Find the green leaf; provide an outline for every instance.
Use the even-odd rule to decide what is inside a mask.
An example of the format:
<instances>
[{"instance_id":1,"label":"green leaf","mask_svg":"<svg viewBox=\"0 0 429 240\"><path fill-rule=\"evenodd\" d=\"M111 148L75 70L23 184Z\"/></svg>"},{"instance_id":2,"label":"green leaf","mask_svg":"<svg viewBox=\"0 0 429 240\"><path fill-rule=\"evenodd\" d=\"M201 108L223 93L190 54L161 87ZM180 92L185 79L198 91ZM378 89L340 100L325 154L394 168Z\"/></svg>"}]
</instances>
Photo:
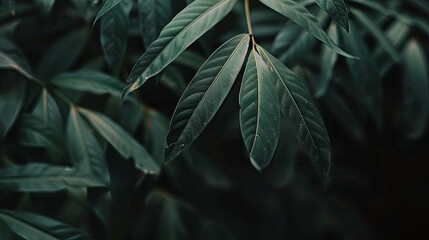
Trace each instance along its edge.
<instances>
[{"instance_id":1,"label":"green leaf","mask_svg":"<svg viewBox=\"0 0 429 240\"><path fill-rule=\"evenodd\" d=\"M362 25L368 29L370 33L374 36L379 43L381 47L383 47L390 56L395 62L399 62L401 58L399 54L396 50L392 43L388 38L382 31L382 30L378 28L377 24L374 22L367 16L363 12L353 9L352 12L355 17L360 21Z\"/></svg>"},{"instance_id":2,"label":"green leaf","mask_svg":"<svg viewBox=\"0 0 429 240\"><path fill-rule=\"evenodd\" d=\"M305 30L324 43L329 47L339 54L348 58L356 59L356 57L349 54L338 47L329 37L321 27L316 17L309 12L304 6L294 1L290 0L259 0L263 3L274 10L287 17L294 22L300 26Z\"/></svg>"},{"instance_id":3,"label":"green leaf","mask_svg":"<svg viewBox=\"0 0 429 240\"><path fill-rule=\"evenodd\" d=\"M158 39L149 46L147 50L137 62L134 66L128 78L129 86L124 89L123 97L135 90L145 83L149 78L157 74L161 71L178 56L190 45L229 13L235 5L238 0L198 0L189 5L176 16L162 31Z\"/></svg>"},{"instance_id":4,"label":"green leaf","mask_svg":"<svg viewBox=\"0 0 429 240\"><path fill-rule=\"evenodd\" d=\"M35 0L35 2L39 5L42 10L44 14L48 14L51 10L55 2L55 0Z\"/></svg>"},{"instance_id":5,"label":"green leaf","mask_svg":"<svg viewBox=\"0 0 429 240\"><path fill-rule=\"evenodd\" d=\"M205 60L205 58L201 55L193 51L187 50L186 50L178 56L174 61L174 63L182 65L190 68L196 70L198 70L204 62Z\"/></svg>"},{"instance_id":6,"label":"green leaf","mask_svg":"<svg viewBox=\"0 0 429 240\"><path fill-rule=\"evenodd\" d=\"M63 124L60 111L58 105L56 101L46 88L43 88L40 97L33 110L32 114L42 119L45 124L49 124L55 131L58 136L62 136L63 130Z\"/></svg>"},{"instance_id":7,"label":"green leaf","mask_svg":"<svg viewBox=\"0 0 429 240\"><path fill-rule=\"evenodd\" d=\"M6 135L16 120L20 112L24 102L26 93L26 86L24 80L17 78L19 79L9 79L10 81L4 79L0 80L0 141L4 139Z\"/></svg>"},{"instance_id":8,"label":"green leaf","mask_svg":"<svg viewBox=\"0 0 429 240\"><path fill-rule=\"evenodd\" d=\"M118 4L124 0L104 0L101 8L94 20L93 25L94 26L96 22L108 12L114 7Z\"/></svg>"},{"instance_id":9,"label":"green leaf","mask_svg":"<svg viewBox=\"0 0 429 240\"><path fill-rule=\"evenodd\" d=\"M104 15L101 21L100 32L100 39L103 51L105 57L107 62L115 74L118 74L122 64L125 55L127 43L129 19L129 15L131 10L133 1L131 0L123 0L118 4L114 6L111 10Z\"/></svg>"},{"instance_id":10,"label":"green leaf","mask_svg":"<svg viewBox=\"0 0 429 240\"><path fill-rule=\"evenodd\" d=\"M15 16L16 10L16 1L14 0L1 0L1 4L7 5L7 7L12 15Z\"/></svg>"},{"instance_id":11,"label":"green leaf","mask_svg":"<svg viewBox=\"0 0 429 240\"><path fill-rule=\"evenodd\" d=\"M52 219L36 214L28 212L20 211L16 211L0 210L0 218L7 224L10 229L20 236L26 239L43 240L88 240L92 239L91 237L77 229L67 224L62 223Z\"/></svg>"},{"instance_id":12,"label":"green leaf","mask_svg":"<svg viewBox=\"0 0 429 240\"><path fill-rule=\"evenodd\" d=\"M50 79L56 75L68 69L75 61L81 52L85 45L88 35L87 30L88 29L85 28L69 33L62 37L50 47L42 58L43 59L39 59L39 64L36 69L36 76L44 81L46 81Z\"/></svg>"},{"instance_id":13,"label":"green leaf","mask_svg":"<svg viewBox=\"0 0 429 240\"><path fill-rule=\"evenodd\" d=\"M429 118L429 87L428 63L424 53L423 47L414 39L412 39L405 48L403 55L405 67L405 79L403 91L404 96L404 100L402 108L401 125L407 137L414 140L419 138L425 132Z\"/></svg>"},{"instance_id":14,"label":"green leaf","mask_svg":"<svg viewBox=\"0 0 429 240\"><path fill-rule=\"evenodd\" d=\"M250 38L248 34L242 34L233 38L225 43L214 52L201 67L186 89L179 101L173 115L167 139L166 160L168 162L176 157L189 145L196 139L213 117L228 94L242 66L248 50Z\"/></svg>"},{"instance_id":15,"label":"green leaf","mask_svg":"<svg viewBox=\"0 0 429 240\"><path fill-rule=\"evenodd\" d=\"M172 16L172 11L171 0L138 0L139 18L141 33L145 46L148 46L157 39L161 31L167 24L171 20Z\"/></svg>"},{"instance_id":16,"label":"green leaf","mask_svg":"<svg viewBox=\"0 0 429 240\"><path fill-rule=\"evenodd\" d=\"M47 192L56 191L69 188L82 187L100 187L107 186L109 183L98 178L95 178L90 174L75 168L52 165L37 163L32 163L22 166L13 166L5 168L0 168L0 189L10 191L33 192Z\"/></svg>"},{"instance_id":17,"label":"green leaf","mask_svg":"<svg viewBox=\"0 0 429 240\"><path fill-rule=\"evenodd\" d=\"M103 73L95 70L84 69L76 72L66 73L61 74L50 80L50 84L51 84L61 89L89 92L95 94L110 94L114 96L120 96L122 89L124 85L117 79L113 77Z\"/></svg>"},{"instance_id":18,"label":"green leaf","mask_svg":"<svg viewBox=\"0 0 429 240\"><path fill-rule=\"evenodd\" d=\"M253 49L250 54L248 60L244 74L239 96L240 112L240 124L242 136L247 149L250 155L250 159L254 167L260 171L264 168L269 165L274 154L277 144L279 136L280 120L280 109L276 92L275 83L276 79L269 68L258 53Z\"/></svg>"},{"instance_id":19,"label":"green leaf","mask_svg":"<svg viewBox=\"0 0 429 240\"><path fill-rule=\"evenodd\" d=\"M141 170L146 173L152 174L156 174L160 171L160 167L147 152L145 148L140 144L131 136L117 124L104 115L87 110L88 109L79 108L79 112L83 114L91 124L98 133L107 141L124 157L128 159L132 157L134 159L135 167Z\"/></svg>"},{"instance_id":20,"label":"green leaf","mask_svg":"<svg viewBox=\"0 0 429 240\"><path fill-rule=\"evenodd\" d=\"M345 0L314 0L317 4L331 16L338 24L340 26L348 32L349 30L349 23L347 7L344 1Z\"/></svg>"},{"instance_id":21,"label":"green leaf","mask_svg":"<svg viewBox=\"0 0 429 240\"><path fill-rule=\"evenodd\" d=\"M151 109L145 109L144 113L144 136L146 147L149 151L158 164L162 164L164 160L165 139L166 139L168 129L169 121L166 117L159 113Z\"/></svg>"},{"instance_id":22,"label":"green leaf","mask_svg":"<svg viewBox=\"0 0 429 240\"><path fill-rule=\"evenodd\" d=\"M79 112L74 105L70 109L67 126L66 137L70 159L78 171L91 175L99 181L105 183L109 183L109 175L106 163L104 157L104 153L100 145L97 140L91 132L87 125L79 114Z\"/></svg>"},{"instance_id":23,"label":"green leaf","mask_svg":"<svg viewBox=\"0 0 429 240\"><path fill-rule=\"evenodd\" d=\"M183 93L186 88L187 83L186 82L182 73L179 69L175 67L170 65L164 70L160 79L160 83L161 83L167 87L172 91L178 95L180 97Z\"/></svg>"},{"instance_id":24,"label":"green leaf","mask_svg":"<svg viewBox=\"0 0 429 240\"><path fill-rule=\"evenodd\" d=\"M32 75L30 67L24 55L18 47L7 39L0 36L0 68L11 69L17 72L23 76L33 81L40 82Z\"/></svg>"},{"instance_id":25,"label":"green leaf","mask_svg":"<svg viewBox=\"0 0 429 240\"><path fill-rule=\"evenodd\" d=\"M295 73L288 69L285 65L262 48L258 46L258 51L262 54L263 58L273 70L270 72L277 80L277 91L280 97L281 108L286 117L295 130L299 141L317 169L323 176L327 177L330 170L331 147L329 138L324 123L307 90L304 85L299 79Z\"/></svg>"},{"instance_id":26,"label":"green leaf","mask_svg":"<svg viewBox=\"0 0 429 240\"><path fill-rule=\"evenodd\" d=\"M326 92L332 79L335 65L338 57L338 55L332 50L325 45L322 48L321 70L320 77L316 91L315 96L319 97L323 96ZM332 39L337 45L339 41L337 33L337 29L336 24L332 23L329 28L328 30L328 34L331 39Z\"/></svg>"}]
</instances>

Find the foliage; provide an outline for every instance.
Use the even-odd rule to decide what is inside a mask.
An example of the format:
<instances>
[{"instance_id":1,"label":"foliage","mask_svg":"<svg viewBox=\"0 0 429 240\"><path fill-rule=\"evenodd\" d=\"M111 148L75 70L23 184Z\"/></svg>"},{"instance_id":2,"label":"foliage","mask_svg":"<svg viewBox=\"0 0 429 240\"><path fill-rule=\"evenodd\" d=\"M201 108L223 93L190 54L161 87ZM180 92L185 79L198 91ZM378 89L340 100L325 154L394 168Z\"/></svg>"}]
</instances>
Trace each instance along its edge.
<instances>
[{"instance_id":1,"label":"foliage","mask_svg":"<svg viewBox=\"0 0 429 240\"><path fill-rule=\"evenodd\" d=\"M427 136L429 109L428 65L429 5L425 1L411 0L374 1L370 0L143 0L65 1L45 0L23 1L3 0L0 8L0 195L0 239L260 239L293 237L301 239L321 238L325 229L355 225L359 231L336 231L343 238L368 239L370 234L355 212L349 222L342 222L347 215L336 214L330 200L317 192L323 185L328 189L350 173L344 165L352 147L368 150L392 131L398 135L397 149L423 141ZM269 217L261 213L259 228L253 229L241 221L246 215L238 212L249 210L281 208L289 204L287 216L292 216L286 231L270 232ZM306 231L299 230L302 223L292 207L300 202L310 202L317 198L322 199L314 214L319 224L305 224ZM250 207L223 207L221 202L233 196ZM275 207L259 195L269 198L275 190L287 190L292 197L272 197ZM321 181L311 181L314 176Z\"/></svg>"}]
</instances>

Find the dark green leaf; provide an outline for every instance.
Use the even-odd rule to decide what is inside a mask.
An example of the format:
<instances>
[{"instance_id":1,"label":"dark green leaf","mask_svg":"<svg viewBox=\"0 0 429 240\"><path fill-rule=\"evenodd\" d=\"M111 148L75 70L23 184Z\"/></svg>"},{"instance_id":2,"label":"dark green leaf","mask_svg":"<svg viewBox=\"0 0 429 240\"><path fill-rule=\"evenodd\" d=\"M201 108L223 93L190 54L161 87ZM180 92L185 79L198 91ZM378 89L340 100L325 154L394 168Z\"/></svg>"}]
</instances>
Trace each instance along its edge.
<instances>
[{"instance_id":1,"label":"dark green leaf","mask_svg":"<svg viewBox=\"0 0 429 240\"><path fill-rule=\"evenodd\" d=\"M127 37L129 21L129 16L131 9L133 1L131 0L122 0L119 4L115 5L111 10L104 15L101 21L100 32L101 43L104 55L109 65L114 73L118 74L122 64L125 55L127 43Z\"/></svg>"},{"instance_id":2,"label":"dark green leaf","mask_svg":"<svg viewBox=\"0 0 429 240\"><path fill-rule=\"evenodd\" d=\"M164 70L162 75L160 79L160 83L161 83L177 94L180 97L182 95L186 88L186 83L183 75L179 69L173 66L169 66Z\"/></svg>"},{"instance_id":3,"label":"dark green leaf","mask_svg":"<svg viewBox=\"0 0 429 240\"><path fill-rule=\"evenodd\" d=\"M147 50L137 62L134 66L128 78L129 86L124 89L124 96L140 87L151 77L157 74L161 71L178 56L190 45L229 13L235 5L238 0L198 0L189 5L176 16L162 31L158 39L149 46Z\"/></svg>"},{"instance_id":4,"label":"dark green leaf","mask_svg":"<svg viewBox=\"0 0 429 240\"><path fill-rule=\"evenodd\" d=\"M259 0L263 3L274 10L284 15L307 31L315 37L324 43L329 47L339 54L344 56L348 58L357 58L353 56L339 48L329 37L320 26L320 24L315 16L310 13L304 6L291 0Z\"/></svg>"},{"instance_id":5,"label":"dark green leaf","mask_svg":"<svg viewBox=\"0 0 429 240\"><path fill-rule=\"evenodd\" d=\"M35 0L35 2L39 5L43 12L43 13L48 14L51 10L55 2L55 0Z\"/></svg>"},{"instance_id":6,"label":"dark green leaf","mask_svg":"<svg viewBox=\"0 0 429 240\"><path fill-rule=\"evenodd\" d=\"M106 163L104 157L104 153L96 139L80 115L75 106L72 106L70 109L67 126L66 138L70 159L78 171L92 176L98 181L105 183L109 182L109 175Z\"/></svg>"},{"instance_id":7,"label":"dark green leaf","mask_svg":"<svg viewBox=\"0 0 429 240\"><path fill-rule=\"evenodd\" d=\"M347 7L344 1L345 0L315 0L315 2L331 16L338 24L340 26L347 31L349 31L349 23Z\"/></svg>"},{"instance_id":8,"label":"dark green leaf","mask_svg":"<svg viewBox=\"0 0 429 240\"><path fill-rule=\"evenodd\" d=\"M97 132L102 136L124 157L128 159L132 157L134 159L135 167L147 173L154 174L158 173L160 170L159 166L147 152L145 148L140 144L131 136L116 123L111 120L104 115L87 110L88 109L79 108L79 112L83 114L88 120Z\"/></svg>"},{"instance_id":9,"label":"dark green leaf","mask_svg":"<svg viewBox=\"0 0 429 240\"><path fill-rule=\"evenodd\" d=\"M405 66L405 80L403 92L404 94L404 100L402 108L402 118L401 124L406 136L412 139L417 139L425 132L429 118L429 86L428 63L424 53L423 47L417 41L412 39L405 48L403 54Z\"/></svg>"},{"instance_id":10,"label":"dark green leaf","mask_svg":"<svg viewBox=\"0 0 429 240\"><path fill-rule=\"evenodd\" d=\"M247 149L249 153L251 162L256 169L260 171L264 168L269 165L274 154L278 142L280 123L280 109L275 87L276 79L269 68L258 53L253 49L249 56L244 74L239 96L240 110L240 123L242 136Z\"/></svg>"},{"instance_id":11,"label":"dark green leaf","mask_svg":"<svg viewBox=\"0 0 429 240\"><path fill-rule=\"evenodd\" d=\"M95 19L93 23L93 27L94 26L96 22L108 12L114 7L118 4L124 0L104 0L102 4L102 6Z\"/></svg>"},{"instance_id":12,"label":"dark green leaf","mask_svg":"<svg viewBox=\"0 0 429 240\"><path fill-rule=\"evenodd\" d=\"M141 33L145 46L149 46L152 42L156 40L162 30L172 18L172 9L170 0L138 0L139 17Z\"/></svg>"},{"instance_id":13,"label":"dark green leaf","mask_svg":"<svg viewBox=\"0 0 429 240\"><path fill-rule=\"evenodd\" d=\"M58 136L63 136L63 124L61 114L58 105L56 101L48 91L46 88L43 88L40 97L33 110L32 114L42 119L45 124L49 124L55 131Z\"/></svg>"},{"instance_id":14,"label":"dark green leaf","mask_svg":"<svg viewBox=\"0 0 429 240\"><path fill-rule=\"evenodd\" d=\"M295 130L299 141L317 169L323 176L327 177L330 170L331 147L329 138L324 123L307 90L302 82L298 78L295 73L288 69L285 65L262 48L258 46L258 51L260 51L264 59L273 71L269 71L277 81L277 91L280 97L281 108L286 117Z\"/></svg>"},{"instance_id":15,"label":"dark green leaf","mask_svg":"<svg viewBox=\"0 0 429 240\"><path fill-rule=\"evenodd\" d=\"M103 181L102 179L95 178L91 174L76 168L58 166L38 163L33 163L22 166L13 166L0 169L0 189L11 191L36 192L45 192L56 191L68 188L81 187L100 187L108 185L108 182Z\"/></svg>"},{"instance_id":16,"label":"dark green leaf","mask_svg":"<svg viewBox=\"0 0 429 240\"><path fill-rule=\"evenodd\" d=\"M219 108L229 92L241 68L247 53L250 38L249 35L242 34L233 38L224 44L215 51L202 66L190 83L181 97L173 115L167 139L166 160L168 162L176 157L189 145L196 139L213 117Z\"/></svg>"},{"instance_id":17,"label":"dark green leaf","mask_svg":"<svg viewBox=\"0 0 429 240\"><path fill-rule=\"evenodd\" d=\"M6 80L4 79L0 80L0 141L3 140L6 135L16 120L25 100L26 88L25 82L17 76L17 79L12 79ZM7 82L13 80L13 82Z\"/></svg>"},{"instance_id":18,"label":"dark green leaf","mask_svg":"<svg viewBox=\"0 0 429 240\"><path fill-rule=\"evenodd\" d=\"M88 240L93 239L86 234L71 226L43 216L28 212L16 211L0 210L0 217L8 226L12 230L17 234L22 237L26 239L41 240Z\"/></svg>"}]
</instances>

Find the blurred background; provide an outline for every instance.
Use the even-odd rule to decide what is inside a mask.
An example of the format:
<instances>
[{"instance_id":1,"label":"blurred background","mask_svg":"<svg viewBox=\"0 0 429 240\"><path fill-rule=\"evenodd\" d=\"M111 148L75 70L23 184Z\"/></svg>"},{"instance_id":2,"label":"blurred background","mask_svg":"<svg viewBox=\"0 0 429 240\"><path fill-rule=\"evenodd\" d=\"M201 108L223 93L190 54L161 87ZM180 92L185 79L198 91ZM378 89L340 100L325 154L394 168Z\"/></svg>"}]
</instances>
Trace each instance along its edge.
<instances>
[{"instance_id":1,"label":"blurred background","mask_svg":"<svg viewBox=\"0 0 429 240\"><path fill-rule=\"evenodd\" d=\"M16 221L50 232L56 226L47 218L86 233L94 239L409 239L425 236L429 212L429 174L429 136L427 127L429 112L428 62L429 30L429 0L346 0L350 23L349 32L345 31L312 1L297 1L314 14L331 38L343 49L359 57L359 61L339 56L292 22L256 1L250 1L255 40L298 74L312 95L328 131L332 148L332 167L328 179L319 175L302 149L286 118L282 124L280 140L272 163L260 173L252 167L241 137L238 115L238 95L242 74L237 79L231 92L210 124L189 150L167 165L163 165L164 140L174 108L187 85L201 65L216 48L231 37L247 31L242 0L229 15L190 47L161 73L147 83L122 104L120 100L121 91L134 64L161 29L191 1L180 0L152 3L160 9L144 9L145 0L124 1L120 17L114 8L93 25L102 2L81 0L21 1L1 0L0 12L0 239L22 239L20 232L28 231ZM73 182L73 176L81 176L77 168L71 177L67 171L82 156L75 152L80 138L88 154L105 164L96 165L94 172L99 178L83 178L82 182ZM135 164L141 152L126 153L134 144L146 150L162 169L158 175L146 174ZM101 115L101 119L122 136L117 145L110 143L82 108ZM154 11L155 18L148 19L148 11ZM157 26L148 30L151 23Z\"/></svg>"}]
</instances>

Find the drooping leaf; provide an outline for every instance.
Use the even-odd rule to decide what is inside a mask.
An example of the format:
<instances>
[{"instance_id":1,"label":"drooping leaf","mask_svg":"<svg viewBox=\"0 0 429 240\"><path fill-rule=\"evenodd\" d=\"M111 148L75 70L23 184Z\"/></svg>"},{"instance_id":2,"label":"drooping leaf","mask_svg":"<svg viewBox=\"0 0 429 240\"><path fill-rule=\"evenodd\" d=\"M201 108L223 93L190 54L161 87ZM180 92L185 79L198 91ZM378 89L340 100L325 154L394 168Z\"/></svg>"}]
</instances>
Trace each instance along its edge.
<instances>
[{"instance_id":1,"label":"drooping leaf","mask_svg":"<svg viewBox=\"0 0 429 240\"><path fill-rule=\"evenodd\" d=\"M32 163L22 166L13 166L5 168L0 168L0 189L10 191L33 192L48 192L77 187L100 187L107 186L108 182L101 180L103 179L96 178L89 173L83 171L73 167L67 167L37 163Z\"/></svg>"},{"instance_id":2,"label":"drooping leaf","mask_svg":"<svg viewBox=\"0 0 429 240\"><path fill-rule=\"evenodd\" d=\"M369 31L378 41L381 47L385 49L385 50L395 62L399 62L400 58L399 54L393 45L387 37L377 25L374 21L373 21L367 16L363 12L353 9L352 12L355 17L360 21L362 25L366 27Z\"/></svg>"},{"instance_id":3,"label":"drooping leaf","mask_svg":"<svg viewBox=\"0 0 429 240\"><path fill-rule=\"evenodd\" d=\"M166 161L168 162L176 157L188 146L196 139L213 117L219 108L229 92L243 64L249 45L249 35L243 34L231 39L216 50L201 67L186 89L179 102L174 112L167 137Z\"/></svg>"},{"instance_id":4,"label":"drooping leaf","mask_svg":"<svg viewBox=\"0 0 429 240\"><path fill-rule=\"evenodd\" d=\"M104 0L102 4L102 6L100 10L94 20L93 25L94 26L96 22L108 12L114 7L118 4L124 0Z\"/></svg>"},{"instance_id":5,"label":"drooping leaf","mask_svg":"<svg viewBox=\"0 0 429 240\"><path fill-rule=\"evenodd\" d=\"M55 0L35 0L35 2L39 5L43 12L43 13L48 14L51 10L55 2Z\"/></svg>"},{"instance_id":6,"label":"drooping leaf","mask_svg":"<svg viewBox=\"0 0 429 240\"><path fill-rule=\"evenodd\" d=\"M11 69L19 73L23 76L31 80L38 82L38 80L32 75L30 67L26 60L24 55L18 47L10 41L5 38L0 37L0 68Z\"/></svg>"},{"instance_id":7,"label":"drooping leaf","mask_svg":"<svg viewBox=\"0 0 429 240\"><path fill-rule=\"evenodd\" d=\"M11 82L4 80L0 80L0 141L3 140L6 135L16 120L25 100L26 88L25 82L17 75L13 82Z\"/></svg>"},{"instance_id":8,"label":"drooping leaf","mask_svg":"<svg viewBox=\"0 0 429 240\"><path fill-rule=\"evenodd\" d=\"M105 183L109 182L109 175L106 163L104 157L104 153L100 145L97 140L91 132L84 120L83 120L75 106L71 106L67 124L66 135L66 139L68 151L70 159L77 170L81 172L92 176L99 181Z\"/></svg>"},{"instance_id":9,"label":"drooping leaf","mask_svg":"<svg viewBox=\"0 0 429 240\"><path fill-rule=\"evenodd\" d=\"M36 69L35 75L40 79L46 82L46 81L50 79L56 75L68 69L75 61L81 52L86 42L88 36L86 27L69 33L62 37L50 47L39 62L39 64Z\"/></svg>"},{"instance_id":10,"label":"drooping leaf","mask_svg":"<svg viewBox=\"0 0 429 240\"><path fill-rule=\"evenodd\" d=\"M243 139L250 156L250 160L255 168L260 171L264 168L269 165L274 154L278 142L280 123L280 109L275 85L277 80L271 72L272 71L266 64L254 48L250 53L244 74L239 96L240 112L240 126Z\"/></svg>"},{"instance_id":11,"label":"drooping leaf","mask_svg":"<svg viewBox=\"0 0 429 240\"><path fill-rule=\"evenodd\" d=\"M349 54L338 47L329 37L321 27L316 17L312 14L301 4L291 0L259 0L263 3L274 10L287 17L294 22L300 26L305 30L324 43L329 47L339 54L348 58L356 59L356 57Z\"/></svg>"},{"instance_id":12,"label":"drooping leaf","mask_svg":"<svg viewBox=\"0 0 429 240\"><path fill-rule=\"evenodd\" d=\"M108 12L102 17L100 29L100 39L104 55L107 62L115 74L118 74L122 64L125 54L127 43L129 19L129 15L131 10L133 1L131 0L123 0L118 4L116 5Z\"/></svg>"},{"instance_id":13,"label":"drooping leaf","mask_svg":"<svg viewBox=\"0 0 429 240\"><path fill-rule=\"evenodd\" d=\"M403 92L404 96L404 100L402 108L401 125L405 135L413 140L417 139L425 132L429 119L429 84L428 63L424 53L423 47L414 39L412 39L405 48L403 54L405 66L405 79Z\"/></svg>"},{"instance_id":14,"label":"drooping leaf","mask_svg":"<svg viewBox=\"0 0 429 240\"><path fill-rule=\"evenodd\" d=\"M45 124L49 124L55 131L58 136L63 136L63 124L60 111L58 105L56 101L46 88L43 88L39 99L35 105L34 110L33 108L32 114L42 119Z\"/></svg>"},{"instance_id":15,"label":"drooping leaf","mask_svg":"<svg viewBox=\"0 0 429 240\"><path fill-rule=\"evenodd\" d=\"M21 211L16 211L0 210L0 217L7 225L10 229L20 236L26 239L42 240L89 240L93 239L86 234L75 228L67 224L59 222L55 220L33 213Z\"/></svg>"},{"instance_id":16,"label":"drooping leaf","mask_svg":"<svg viewBox=\"0 0 429 240\"><path fill-rule=\"evenodd\" d=\"M145 83L148 79L161 71L178 56L190 45L229 13L235 5L238 0L200 0L192 3L179 13L162 31L158 39L150 45L146 51L134 66L128 78L129 86L124 89L124 96L133 91Z\"/></svg>"},{"instance_id":17,"label":"drooping leaf","mask_svg":"<svg viewBox=\"0 0 429 240\"><path fill-rule=\"evenodd\" d=\"M80 91L89 92L95 94L110 94L114 96L120 96L122 89L124 85L117 79L113 77L98 71L85 69L74 72L61 74L57 76L50 81L51 84L61 89L73 90Z\"/></svg>"},{"instance_id":18,"label":"drooping leaf","mask_svg":"<svg viewBox=\"0 0 429 240\"><path fill-rule=\"evenodd\" d=\"M131 136L116 123L111 120L107 117L101 114L87 110L88 109L79 108L79 112L83 114L91 124L96 131L107 141L124 157L128 159L132 157L134 159L135 167L147 173L154 174L158 173L160 170L159 166L147 152L145 148L140 144Z\"/></svg>"},{"instance_id":19,"label":"drooping leaf","mask_svg":"<svg viewBox=\"0 0 429 240\"><path fill-rule=\"evenodd\" d=\"M349 31L349 23L347 7L344 1L345 0L314 0L317 4L331 16L338 24L340 26L347 31Z\"/></svg>"},{"instance_id":20,"label":"drooping leaf","mask_svg":"<svg viewBox=\"0 0 429 240\"><path fill-rule=\"evenodd\" d=\"M272 69L270 72L277 81L277 91L280 97L281 108L286 117L295 130L299 141L317 169L323 176L327 177L330 170L330 165L331 149L329 137L323 121L304 84L298 78L296 74L287 68L284 64L262 48L258 46L258 50L261 54L263 58Z\"/></svg>"},{"instance_id":21,"label":"drooping leaf","mask_svg":"<svg viewBox=\"0 0 429 240\"><path fill-rule=\"evenodd\" d=\"M320 77L316 91L315 96L319 97L323 96L326 92L333 76L334 69L338 56L336 52L329 48L326 45L322 47L321 70ZM328 34L331 39L337 44L338 44L338 40L337 29L336 25L332 23L329 28L328 30Z\"/></svg>"},{"instance_id":22,"label":"drooping leaf","mask_svg":"<svg viewBox=\"0 0 429 240\"><path fill-rule=\"evenodd\" d=\"M144 43L147 47L156 40L162 30L172 18L172 11L171 0L138 0L139 19L140 25L141 33Z\"/></svg>"}]
</instances>

